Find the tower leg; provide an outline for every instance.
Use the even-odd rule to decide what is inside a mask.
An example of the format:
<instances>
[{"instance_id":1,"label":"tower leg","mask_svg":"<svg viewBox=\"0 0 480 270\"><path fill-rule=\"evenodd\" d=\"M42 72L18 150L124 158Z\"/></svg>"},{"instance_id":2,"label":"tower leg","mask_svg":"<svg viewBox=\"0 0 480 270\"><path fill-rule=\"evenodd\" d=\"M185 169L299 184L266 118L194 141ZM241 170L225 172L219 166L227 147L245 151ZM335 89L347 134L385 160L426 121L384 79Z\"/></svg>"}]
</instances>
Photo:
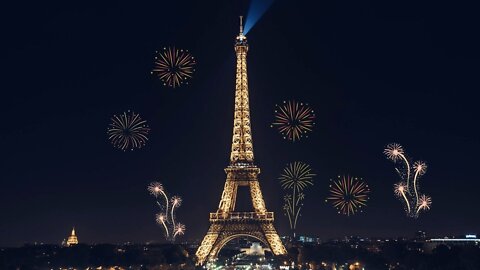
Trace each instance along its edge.
<instances>
[{"instance_id":1,"label":"tower leg","mask_svg":"<svg viewBox=\"0 0 480 270\"><path fill-rule=\"evenodd\" d=\"M249 182L251 197L253 206L256 212L266 213L266 208L265 204L260 187L259 182L260 181L251 181Z\"/></svg>"},{"instance_id":2,"label":"tower leg","mask_svg":"<svg viewBox=\"0 0 480 270\"><path fill-rule=\"evenodd\" d=\"M283 255L287 254L287 252L283 244L272 223L263 223L262 226L263 233L269 245L271 250L274 255Z\"/></svg>"},{"instance_id":3,"label":"tower leg","mask_svg":"<svg viewBox=\"0 0 480 270\"><path fill-rule=\"evenodd\" d=\"M226 213L233 211L235 204L236 195L237 191L237 186L235 182L233 181L228 181L228 179L225 183L224 189L222 195L219 205L219 211Z\"/></svg>"},{"instance_id":4,"label":"tower leg","mask_svg":"<svg viewBox=\"0 0 480 270\"><path fill-rule=\"evenodd\" d=\"M197 261L197 265L203 265L209 256L216 242L219 235L223 228L223 226L219 224L211 224L211 225L207 233L203 239L196 253Z\"/></svg>"}]
</instances>

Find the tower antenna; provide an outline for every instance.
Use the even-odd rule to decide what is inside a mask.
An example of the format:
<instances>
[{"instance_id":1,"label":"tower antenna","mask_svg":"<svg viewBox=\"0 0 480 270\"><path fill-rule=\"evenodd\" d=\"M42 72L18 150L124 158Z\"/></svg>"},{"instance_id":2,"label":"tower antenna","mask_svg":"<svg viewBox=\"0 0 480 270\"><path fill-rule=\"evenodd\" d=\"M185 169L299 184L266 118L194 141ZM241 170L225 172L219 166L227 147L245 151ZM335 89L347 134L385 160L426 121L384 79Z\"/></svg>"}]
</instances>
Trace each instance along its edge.
<instances>
[{"instance_id":1,"label":"tower antenna","mask_svg":"<svg viewBox=\"0 0 480 270\"><path fill-rule=\"evenodd\" d=\"M239 16L240 20L240 34L243 34L243 16Z\"/></svg>"}]
</instances>

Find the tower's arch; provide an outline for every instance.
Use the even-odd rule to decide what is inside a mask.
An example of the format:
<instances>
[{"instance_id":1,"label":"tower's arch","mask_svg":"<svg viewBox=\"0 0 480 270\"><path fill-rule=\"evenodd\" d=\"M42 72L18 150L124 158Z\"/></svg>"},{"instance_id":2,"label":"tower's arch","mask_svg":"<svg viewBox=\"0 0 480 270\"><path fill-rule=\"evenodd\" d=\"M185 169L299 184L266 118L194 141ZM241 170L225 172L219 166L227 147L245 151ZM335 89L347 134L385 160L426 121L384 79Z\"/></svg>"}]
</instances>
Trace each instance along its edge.
<instances>
[{"instance_id":1,"label":"tower's arch","mask_svg":"<svg viewBox=\"0 0 480 270\"><path fill-rule=\"evenodd\" d=\"M220 252L226 244L235 239L240 238L251 238L257 240L262 243L263 247L269 247L269 243L267 241L263 236L254 234L252 233L241 233L239 234L235 234L228 236L227 236L220 240L216 246L212 249L212 253L209 255L212 256L208 259L212 259L217 258Z\"/></svg>"}]
</instances>

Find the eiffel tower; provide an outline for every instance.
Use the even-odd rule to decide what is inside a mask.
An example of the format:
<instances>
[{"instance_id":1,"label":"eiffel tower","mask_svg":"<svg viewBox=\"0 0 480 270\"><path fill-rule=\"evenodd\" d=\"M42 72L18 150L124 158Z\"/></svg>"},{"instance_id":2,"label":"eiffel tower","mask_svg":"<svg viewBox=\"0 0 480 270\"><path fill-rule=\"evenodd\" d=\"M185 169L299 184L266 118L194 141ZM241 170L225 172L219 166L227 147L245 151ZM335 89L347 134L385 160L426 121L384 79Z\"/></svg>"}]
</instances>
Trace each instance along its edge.
<instances>
[{"instance_id":1,"label":"eiffel tower","mask_svg":"<svg viewBox=\"0 0 480 270\"><path fill-rule=\"evenodd\" d=\"M247 236L255 238L270 248L271 252L275 255L286 254L286 250L281 241L273 225L274 213L267 211L258 180L260 169L254 163L254 158L250 120L249 98L246 60L248 48L247 37L243 34L242 17L240 17L240 32L235 41L236 63L236 81L233 134L230 160L230 164L225 170L227 177L217 212L210 213L210 227L196 253L197 259L197 264L202 265L208 260L214 260L223 246L234 238ZM253 212L235 212L235 206L238 187L249 187L253 208Z\"/></svg>"}]
</instances>

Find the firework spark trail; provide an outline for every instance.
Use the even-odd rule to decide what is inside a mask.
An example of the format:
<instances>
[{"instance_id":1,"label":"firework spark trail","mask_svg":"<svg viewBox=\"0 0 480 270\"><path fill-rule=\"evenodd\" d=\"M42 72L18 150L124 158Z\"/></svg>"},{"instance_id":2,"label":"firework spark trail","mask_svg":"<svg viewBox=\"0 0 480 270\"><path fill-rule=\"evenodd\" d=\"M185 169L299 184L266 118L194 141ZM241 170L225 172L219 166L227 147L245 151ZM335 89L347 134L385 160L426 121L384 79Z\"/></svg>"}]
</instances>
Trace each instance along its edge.
<instances>
[{"instance_id":1,"label":"firework spark trail","mask_svg":"<svg viewBox=\"0 0 480 270\"><path fill-rule=\"evenodd\" d=\"M181 205L182 199L180 197L176 196L173 196L171 200L172 205L171 210L171 216L172 224L174 224L174 230L175 228L175 217L174 213L175 209Z\"/></svg>"},{"instance_id":2,"label":"firework spark trail","mask_svg":"<svg viewBox=\"0 0 480 270\"><path fill-rule=\"evenodd\" d=\"M168 216L169 202L168 198L166 194L163 190L163 189L160 191L161 193L164 197L166 206L165 209L165 216Z\"/></svg>"},{"instance_id":3,"label":"firework spark trail","mask_svg":"<svg viewBox=\"0 0 480 270\"><path fill-rule=\"evenodd\" d=\"M292 202L289 202L289 203L292 207L291 206L291 211L293 218L293 229L296 229L297 223L301 210L303 204L301 202L304 198L304 194L302 193L297 194L296 195L295 190L293 190L293 197ZM295 199L296 197L296 201Z\"/></svg>"},{"instance_id":4,"label":"firework spark trail","mask_svg":"<svg viewBox=\"0 0 480 270\"><path fill-rule=\"evenodd\" d=\"M405 194L405 191L406 187L403 183L399 183L394 186L394 191L397 196L401 197L405 200L407 208L408 213L412 212L411 211L411 209L409 201Z\"/></svg>"},{"instance_id":5,"label":"firework spark trail","mask_svg":"<svg viewBox=\"0 0 480 270\"><path fill-rule=\"evenodd\" d=\"M416 199L417 202L419 198L418 193L417 186L416 182L417 182L418 171L416 171L415 174L413 183L414 191Z\"/></svg>"},{"instance_id":6,"label":"firework spark trail","mask_svg":"<svg viewBox=\"0 0 480 270\"><path fill-rule=\"evenodd\" d=\"M285 195L284 197L284 201L285 203L283 207L283 209L286 213L289 220L290 229L291 228L293 228L292 218L293 208L291 201L291 196L289 195Z\"/></svg>"},{"instance_id":7,"label":"firework spark trail","mask_svg":"<svg viewBox=\"0 0 480 270\"><path fill-rule=\"evenodd\" d=\"M407 205L408 210L410 213L411 209L410 204L405 194L406 193L402 191L402 195Z\"/></svg>"},{"instance_id":8,"label":"firework spark trail","mask_svg":"<svg viewBox=\"0 0 480 270\"><path fill-rule=\"evenodd\" d=\"M386 158L390 159L395 162L397 161L399 157L405 162L405 166L407 167L407 192L411 192L409 190L410 170L410 165L404 153L403 147L399 144L395 143L390 143L392 144L388 144L384 151L384 154L388 157Z\"/></svg>"},{"instance_id":9,"label":"firework spark trail","mask_svg":"<svg viewBox=\"0 0 480 270\"><path fill-rule=\"evenodd\" d=\"M407 167L407 192L410 192L409 179L410 181L410 165L408 161L405 156L406 155L400 154L399 154L400 156L404 161Z\"/></svg>"},{"instance_id":10,"label":"firework spark trail","mask_svg":"<svg viewBox=\"0 0 480 270\"><path fill-rule=\"evenodd\" d=\"M294 229L296 229L296 227L298 219L302 206L299 206L295 216L294 223Z\"/></svg>"},{"instance_id":11,"label":"firework spark trail","mask_svg":"<svg viewBox=\"0 0 480 270\"><path fill-rule=\"evenodd\" d=\"M418 177L426 173L427 166L424 162L420 161L416 161L413 167L415 171L414 181L413 182L414 190L417 203L419 200L419 199L417 187L417 181Z\"/></svg>"},{"instance_id":12,"label":"firework spark trail","mask_svg":"<svg viewBox=\"0 0 480 270\"><path fill-rule=\"evenodd\" d=\"M295 203L296 199L296 190L294 187L293 192L293 197L292 202L293 210L292 208L293 218L293 228L295 231L296 227L298 218L299 209L298 204ZM298 207L297 208L297 209L294 208Z\"/></svg>"},{"instance_id":13,"label":"firework spark trail","mask_svg":"<svg viewBox=\"0 0 480 270\"><path fill-rule=\"evenodd\" d=\"M163 213L158 213L156 217L157 223L162 224L165 230L165 233L168 239L169 236L169 231L166 224L165 223L165 215L164 217Z\"/></svg>"},{"instance_id":14,"label":"firework spark trail","mask_svg":"<svg viewBox=\"0 0 480 270\"><path fill-rule=\"evenodd\" d=\"M165 216L169 215L168 214L168 199L166 194L164 191L163 185L161 183L157 182L152 182L148 187L149 192L157 198L159 194L162 194L165 199L166 204L165 211ZM157 200L157 204L162 208L164 208L162 204L158 201Z\"/></svg>"}]
</instances>

